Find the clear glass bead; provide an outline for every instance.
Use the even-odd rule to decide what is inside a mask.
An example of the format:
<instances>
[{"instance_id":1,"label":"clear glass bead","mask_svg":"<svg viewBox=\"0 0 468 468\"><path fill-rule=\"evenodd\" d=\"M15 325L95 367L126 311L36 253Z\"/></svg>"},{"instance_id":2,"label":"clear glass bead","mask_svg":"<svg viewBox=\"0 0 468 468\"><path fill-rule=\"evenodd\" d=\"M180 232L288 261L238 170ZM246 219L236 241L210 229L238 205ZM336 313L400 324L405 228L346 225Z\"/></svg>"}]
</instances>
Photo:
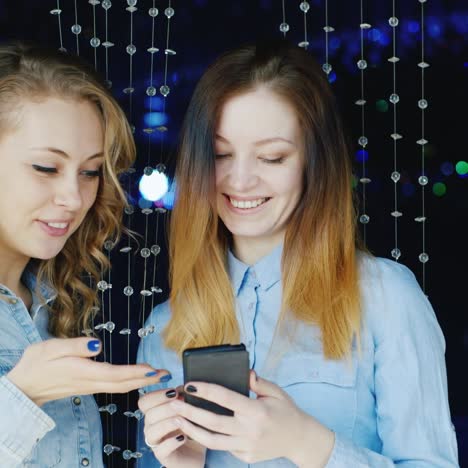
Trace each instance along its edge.
<instances>
[{"instance_id":1,"label":"clear glass bead","mask_svg":"<svg viewBox=\"0 0 468 468\"><path fill-rule=\"evenodd\" d=\"M163 163L159 163L156 167L156 171L160 173L164 173L166 171L166 167Z\"/></svg>"},{"instance_id":2,"label":"clear glass bead","mask_svg":"<svg viewBox=\"0 0 468 468\"><path fill-rule=\"evenodd\" d=\"M111 89L112 87L112 81L108 80L105 80L105 83L108 89Z\"/></svg>"},{"instance_id":3,"label":"clear glass bead","mask_svg":"<svg viewBox=\"0 0 468 468\"><path fill-rule=\"evenodd\" d=\"M125 206L124 209L125 214L130 215L134 213L134 207L131 205L127 205L129 206Z\"/></svg>"},{"instance_id":4,"label":"clear glass bead","mask_svg":"<svg viewBox=\"0 0 468 468\"><path fill-rule=\"evenodd\" d=\"M140 254L143 258L148 258L151 254L151 252L149 248L146 247L141 249Z\"/></svg>"},{"instance_id":5,"label":"clear glass bead","mask_svg":"<svg viewBox=\"0 0 468 468\"><path fill-rule=\"evenodd\" d=\"M100 4L100 0L88 0L88 3L92 5L92 6L96 6Z\"/></svg>"},{"instance_id":6,"label":"clear glass bead","mask_svg":"<svg viewBox=\"0 0 468 468\"><path fill-rule=\"evenodd\" d=\"M426 68L430 66L427 62L421 61L423 62L418 63L418 66L421 68Z\"/></svg>"},{"instance_id":7,"label":"clear glass bead","mask_svg":"<svg viewBox=\"0 0 468 468\"><path fill-rule=\"evenodd\" d=\"M126 87L128 88L124 88L123 91L126 94L131 94L136 90L132 87Z\"/></svg>"},{"instance_id":8,"label":"clear glass bead","mask_svg":"<svg viewBox=\"0 0 468 468\"><path fill-rule=\"evenodd\" d=\"M366 224L369 223L370 219L370 217L366 214L364 214L360 216L359 220L362 224Z\"/></svg>"},{"instance_id":9,"label":"clear glass bead","mask_svg":"<svg viewBox=\"0 0 468 468\"><path fill-rule=\"evenodd\" d=\"M165 126L159 126L155 128L157 129L156 130L160 132L165 132L169 129Z\"/></svg>"},{"instance_id":10,"label":"clear glass bead","mask_svg":"<svg viewBox=\"0 0 468 468\"><path fill-rule=\"evenodd\" d=\"M322 70L327 74L329 74L332 70L332 66L328 63L324 63L322 66Z\"/></svg>"},{"instance_id":11,"label":"clear glass bead","mask_svg":"<svg viewBox=\"0 0 468 468\"><path fill-rule=\"evenodd\" d=\"M418 107L422 109L426 109L428 106L428 101L426 99L422 99L418 101Z\"/></svg>"},{"instance_id":12,"label":"clear glass bead","mask_svg":"<svg viewBox=\"0 0 468 468\"><path fill-rule=\"evenodd\" d=\"M81 25L77 24L73 24L75 25L72 25L71 30L73 34L77 35L81 33L82 29Z\"/></svg>"},{"instance_id":13,"label":"clear glass bead","mask_svg":"<svg viewBox=\"0 0 468 468\"><path fill-rule=\"evenodd\" d=\"M109 10L112 6L112 2L109 0L103 0L101 6L102 4L102 6L105 10Z\"/></svg>"},{"instance_id":14,"label":"clear glass bead","mask_svg":"<svg viewBox=\"0 0 468 468\"><path fill-rule=\"evenodd\" d=\"M158 52L159 50L160 49L153 47L151 47L147 49L148 52L152 54Z\"/></svg>"},{"instance_id":15,"label":"clear glass bead","mask_svg":"<svg viewBox=\"0 0 468 468\"><path fill-rule=\"evenodd\" d=\"M165 208L161 207L156 207L155 210L156 213L165 213L168 211Z\"/></svg>"},{"instance_id":16,"label":"clear glass bead","mask_svg":"<svg viewBox=\"0 0 468 468\"><path fill-rule=\"evenodd\" d=\"M400 217L404 214L402 212L395 210L397 211L393 211L391 214L391 216L395 217L396 218Z\"/></svg>"},{"instance_id":17,"label":"clear glass bead","mask_svg":"<svg viewBox=\"0 0 468 468\"><path fill-rule=\"evenodd\" d=\"M176 51L172 49L168 48L164 50L166 56L167 55L172 55L170 56L176 55Z\"/></svg>"},{"instance_id":18,"label":"clear glass bead","mask_svg":"<svg viewBox=\"0 0 468 468\"><path fill-rule=\"evenodd\" d=\"M364 147L368 144L368 140L367 137L363 136L360 136L358 140L358 144L363 147Z\"/></svg>"},{"instance_id":19,"label":"clear glass bead","mask_svg":"<svg viewBox=\"0 0 468 468\"><path fill-rule=\"evenodd\" d=\"M61 14L62 10L57 8L55 9L50 10L50 14L57 16Z\"/></svg>"},{"instance_id":20,"label":"clear glass bead","mask_svg":"<svg viewBox=\"0 0 468 468\"><path fill-rule=\"evenodd\" d=\"M152 292L155 293L161 293L163 292L162 289L156 286L152 286L151 289Z\"/></svg>"},{"instance_id":21,"label":"clear glass bead","mask_svg":"<svg viewBox=\"0 0 468 468\"><path fill-rule=\"evenodd\" d=\"M146 166L144 169L144 175L149 176L151 176L153 172L153 168L150 166Z\"/></svg>"},{"instance_id":22,"label":"clear glass bead","mask_svg":"<svg viewBox=\"0 0 468 468\"><path fill-rule=\"evenodd\" d=\"M397 140L403 138L401 134L395 133L393 133L390 135L392 139Z\"/></svg>"},{"instance_id":23,"label":"clear glass bead","mask_svg":"<svg viewBox=\"0 0 468 468\"><path fill-rule=\"evenodd\" d=\"M107 321L109 322L99 324L94 327L95 330L101 330L103 329L111 333L114 331L115 327L115 323L111 321Z\"/></svg>"},{"instance_id":24,"label":"clear glass bead","mask_svg":"<svg viewBox=\"0 0 468 468\"><path fill-rule=\"evenodd\" d=\"M123 291L124 295L129 296L133 295L134 291L132 287L130 286L126 286Z\"/></svg>"},{"instance_id":25,"label":"clear glass bead","mask_svg":"<svg viewBox=\"0 0 468 468\"><path fill-rule=\"evenodd\" d=\"M157 91L157 89L153 86L149 86L146 90L146 94L151 97L156 95Z\"/></svg>"},{"instance_id":26,"label":"clear glass bead","mask_svg":"<svg viewBox=\"0 0 468 468\"><path fill-rule=\"evenodd\" d=\"M358 68L362 70L367 68L367 64L366 60L362 59L357 62L357 64Z\"/></svg>"},{"instance_id":27,"label":"clear glass bead","mask_svg":"<svg viewBox=\"0 0 468 468\"><path fill-rule=\"evenodd\" d=\"M389 101L394 104L398 103L399 101L399 96L397 94L393 93L392 93L389 98Z\"/></svg>"},{"instance_id":28,"label":"clear glass bead","mask_svg":"<svg viewBox=\"0 0 468 468\"><path fill-rule=\"evenodd\" d=\"M106 444L103 449L104 453L107 455L109 455L115 452L117 452L121 450L120 447L111 445L112 444Z\"/></svg>"},{"instance_id":29,"label":"clear glass bead","mask_svg":"<svg viewBox=\"0 0 468 468\"><path fill-rule=\"evenodd\" d=\"M282 33L284 33L288 32L290 28L288 23L283 22L283 23L280 24L279 28Z\"/></svg>"},{"instance_id":30,"label":"clear glass bead","mask_svg":"<svg viewBox=\"0 0 468 468\"><path fill-rule=\"evenodd\" d=\"M391 17L390 17L388 21L390 26L393 27L394 27L398 26L399 22L398 18L393 16Z\"/></svg>"},{"instance_id":31,"label":"clear glass bead","mask_svg":"<svg viewBox=\"0 0 468 468\"><path fill-rule=\"evenodd\" d=\"M106 281L102 280L97 283L98 290L104 291L108 289L111 287Z\"/></svg>"},{"instance_id":32,"label":"clear glass bead","mask_svg":"<svg viewBox=\"0 0 468 468\"><path fill-rule=\"evenodd\" d=\"M123 328L125 329L120 330L119 334L124 335L130 335L131 333L131 329L127 328Z\"/></svg>"},{"instance_id":33,"label":"clear glass bead","mask_svg":"<svg viewBox=\"0 0 468 468\"><path fill-rule=\"evenodd\" d=\"M360 183L364 184L368 184L371 183L371 179L367 177L364 177L359 179Z\"/></svg>"},{"instance_id":34,"label":"clear glass bead","mask_svg":"<svg viewBox=\"0 0 468 468\"><path fill-rule=\"evenodd\" d=\"M359 106L362 106L366 104L366 100L362 99L358 99L360 100L355 101L355 104Z\"/></svg>"},{"instance_id":35,"label":"clear glass bead","mask_svg":"<svg viewBox=\"0 0 468 468\"><path fill-rule=\"evenodd\" d=\"M140 293L143 296L148 297L152 296L152 292L149 290L143 289L145 290L141 290Z\"/></svg>"},{"instance_id":36,"label":"clear glass bead","mask_svg":"<svg viewBox=\"0 0 468 468\"><path fill-rule=\"evenodd\" d=\"M138 329L138 336L141 338L143 338L153 333L155 329L154 325L150 325L150 326Z\"/></svg>"},{"instance_id":37,"label":"clear glass bead","mask_svg":"<svg viewBox=\"0 0 468 468\"><path fill-rule=\"evenodd\" d=\"M328 25L327 25L323 27L323 30L327 33L334 32L335 30L334 28Z\"/></svg>"},{"instance_id":38,"label":"clear glass bead","mask_svg":"<svg viewBox=\"0 0 468 468\"><path fill-rule=\"evenodd\" d=\"M104 242L104 249L110 251L114 246L114 245L113 241L109 240L108 240Z\"/></svg>"},{"instance_id":39,"label":"clear glass bead","mask_svg":"<svg viewBox=\"0 0 468 468\"><path fill-rule=\"evenodd\" d=\"M131 55L135 54L136 50L136 48L133 44L129 44L126 48L126 52L130 55Z\"/></svg>"},{"instance_id":40,"label":"clear glass bead","mask_svg":"<svg viewBox=\"0 0 468 468\"><path fill-rule=\"evenodd\" d=\"M428 181L429 181L427 176L420 176L418 179L418 183L422 186L423 186L427 185Z\"/></svg>"},{"instance_id":41,"label":"clear glass bead","mask_svg":"<svg viewBox=\"0 0 468 468\"><path fill-rule=\"evenodd\" d=\"M393 250L392 248L391 255L392 257L397 260L400 258L401 254L401 253L400 249L396 248L394 248Z\"/></svg>"},{"instance_id":42,"label":"clear glass bead","mask_svg":"<svg viewBox=\"0 0 468 468\"><path fill-rule=\"evenodd\" d=\"M361 23L360 26L361 29L370 29L372 27L371 24L367 23Z\"/></svg>"},{"instance_id":43,"label":"clear glass bead","mask_svg":"<svg viewBox=\"0 0 468 468\"><path fill-rule=\"evenodd\" d=\"M155 17L157 16L159 12L157 8L150 8L148 12L149 15L154 18Z\"/></svg>"},{"instance_id":44,"label":"clear glass bead","mask_svg":"<svg viewBox=\"0 0 468 468\"><path fill-rule=\"evenodd\" d=\"M141 210L142 214L148 215L152 214L153 210L149 208L144 208Z\"/></svg>"},{"instance_id":45,"label":"clear glass bead","mask_svg":"<svg viewBox=\"0 0 468 468\"><path fill-rule=\"evenodd\" d=\"M130 460L132 457L133 452L130 450L127 449L123 451L122 456L124 460Z\"/></svg>"},{"instance_id":46,"label":"clear glass bead","mask_svg":"<svg viewBox=\"0 0 468 468\"><path fill-rule=\"evenodd\" d=\"M391 173L391 178L396 184L399 181L401 176L399 172L395 171Z\"/></svg>"},{"instance_id":47,"label":"clear glass bead","mask_svg":"<svg viewBox=\"0 0 468 468\"><path fill-rule=\"evenodd\" d=\"M128 6L133 7L135 7L137 3L137 0L127 0L127 2Z\"/></svg>"},{"instance_id":48,"label":"clear glass bead","mask_svg":"<svg viewBox=\"0 0 468 468\"><path fill-rule=\"evenodd\" d=\"M165 85L162 85L160 88L160 92L165 98L170 93L170 89L169 86Z\"/></svg>"},{"instance_id":49,"label":"clear glass bead","mask_svg":"<svg viewBox=\"0 0 468 468\"><path fill-rule=\"evenodd\" d=\"M426 217L425 217L419 216L421 217L416 217L415 220L417 222L424 222L426 221Z\"/></svg>"},{"instance_id":50,"label":"clear glass bead","mask_svg":"<svg viewBox=\"0 0 468 468\"><path fill-rule=\"evenodd\" d=\"M417 139L417 144L421 145L422 146L426 145L428 142L429 141L423 138L418 140Z\"/></svg>"},{"instance_id":51,"label":"clear glass bead","mask_svg":"<svg viewBox=\"0 0 468 468\"><path fill-rule=\"evenodd\" d=\"M310 8L310 4L306 1L302 1L300 4L300 10L306 13L308 12Z\"/></svg>"},{"instance_id":52,"label":"clear glass bead","mask_svg":"<svg viewBox=\"0 0 468 468\"><path fill-rule=\"evenodd\" d=\"M132 251L132 247L128 246L125 246L118 250L122 253L130 253L128 252Z\"/></svg>"},{"instance_id":53,"label":"clear glass bead","mask_svg":"<svg viewBox=\"0 0 468 468\"><path fill-rule=\"evenodd\" d=\"M99 46L101 42L99 38L98 37L94 37L90 39L90 45L94 48L100 47Z\"/></svg>"},{"instance_id":54,"label":"clear glass bead","mask_svg":"<svg viewBox=\"0 0 468 468\"><path fill-rule=\"evenodd\" d=\"M298 46L302 48L307 49L309 45L309 42L307 41L302 41L298 43Z\"/></svg>"},{"instance_id":55,"label":"clear glass bead","mask_svg":"<svg viewBox=\"0 0 468 468\"><path fill-rule=\"evenodd\" d=\"M388 61L394 63L398 62L401 59L397 58L399 57L393 56L389 58L388 57Z\"/></svg>"},{"instance_id":56,"label":"clear glass bead","mask_svg":"<svg viewBox=\"0 0 468 468\"><path fill-rule=\"evenodd\" d=\"M151 246L151 253L156 256L161 252L161 250L160 246L155 244Z\"/></svg>"},{"instance_id":57,"label":"clear glass bead","mask_svg":"<svg viewBox=\"0 0 468 468\"><path fill-rule=\"evenodd\" d=\"M422 263L426 263L429 259L429 255L426 253L421 253L419 256L419 261Z\"/></svg>"},{"instance_id":58,"label":"clear glass bead","mask_svg":"<svg viewBox=\"0 0 468 468\"><path fill-rule=\"evenodd\" d=\"M164 14L165 14L167 18L172 18L170 17L174 16L175 12L173 8L169 7L165 9Z\"/></svg>"}]
</instances>

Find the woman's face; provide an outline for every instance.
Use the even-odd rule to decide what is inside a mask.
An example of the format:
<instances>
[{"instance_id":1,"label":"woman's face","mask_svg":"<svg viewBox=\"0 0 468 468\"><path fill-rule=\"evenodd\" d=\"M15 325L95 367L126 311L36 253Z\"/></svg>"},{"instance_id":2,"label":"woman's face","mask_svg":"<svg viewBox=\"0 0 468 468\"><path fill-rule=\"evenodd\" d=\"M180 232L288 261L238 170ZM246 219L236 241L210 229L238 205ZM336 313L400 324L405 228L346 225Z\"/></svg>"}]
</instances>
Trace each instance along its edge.
<instances>
[{"instance_id":1,"label":"woman's face","mask_svg":"<svg viewBox=\"0 0 468 468\"><path fill-rule=\"evenodd\" d=\"M5 258L26 260L30 258L49 259L58 254L67 240L78 227L95 201L99 183L99 172L103 162L103 127L97 110L90 102L48 98L40 102L25 102L21 105L20 122L17 128L0 136L0 257Z\"/></svg>"},{"instance_id":2,"label":"woman's face","mask_svg":"<svg viewBox=\"0 0 468 468\"><path fill-rule=\"evenodd\" d=\"M245 240L263 240L271 244L279 242L283 237L287 222L297 205L302 192L304 160L301 149L301 134L298 120L294 109L286 100L267 88L259 88L254 91L236 96L228 100L223 106L216 132L215 151L217 156L216 163L216 181L218 214L236 241Z\"/></svg>"}]
</instances>

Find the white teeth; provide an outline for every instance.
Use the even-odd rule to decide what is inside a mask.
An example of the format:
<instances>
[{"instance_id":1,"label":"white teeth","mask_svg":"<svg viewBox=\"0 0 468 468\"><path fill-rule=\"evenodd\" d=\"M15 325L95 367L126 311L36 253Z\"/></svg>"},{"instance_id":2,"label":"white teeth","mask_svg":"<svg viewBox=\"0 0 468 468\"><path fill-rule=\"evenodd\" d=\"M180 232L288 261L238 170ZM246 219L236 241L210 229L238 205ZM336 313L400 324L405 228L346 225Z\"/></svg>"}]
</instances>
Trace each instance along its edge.
<instances>
[{"instance_id":1,"label":"white teeth","mask_svg":"<svg viewBox=\"0 0 468 468\"><path fill-rule=\"evenodd\" d=\"M232 198L228 198L233 206L237 208L246 209L254 208L262 204L266 201L266 198L262 198L255 200L243 201L239 201Z\"/></svg>"},{"instance_id":2,"label":"white teeth","mask_svg":"<svg viewBox=\"0 0 468 468\"><path fill-rule=\"evenodd\" d=\"M67 227L68 225L68 223L47 223L48 226L55 228L63 229Z\"/></svg>"}]
</instances>

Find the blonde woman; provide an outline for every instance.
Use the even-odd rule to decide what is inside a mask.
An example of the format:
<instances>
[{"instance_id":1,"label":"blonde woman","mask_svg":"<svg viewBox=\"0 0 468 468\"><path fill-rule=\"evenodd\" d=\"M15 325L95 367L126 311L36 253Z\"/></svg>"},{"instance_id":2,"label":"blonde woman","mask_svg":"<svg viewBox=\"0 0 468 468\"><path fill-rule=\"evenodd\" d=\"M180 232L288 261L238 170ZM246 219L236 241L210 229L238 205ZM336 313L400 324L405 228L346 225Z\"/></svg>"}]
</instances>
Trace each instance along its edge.
<instances>
[{"instance_id":1,"label":"blonde woman","mask_svg":"<svg viewBox=\"0 0 468 468\"><path fill-rule=\"evenodd\" d=\"M85 64L69 55L20 44L0 45L0 422L0 465L4 467L25 466L45 467L102 466L102 439L99 413L92 394L102 392L125 392L159 380L162 375L147 365L115 366L90 360L102 350L100 340L80 336L83 329L89 328L96 300L96 289L89 287L89 274L96 284L102 271L109 266L102 249L105 239L118 239L125 198L117 177L132 164L136 153L131 133L124 114L101 82Z\"/></svg>"},{"instance_id":2,"label":"blonde woman","mask_svg":"<svg viewBox=\"0 0 468 468\"><path fill-rule=\"evenodd\" d=\"M172 372L173 382L149 387L139 404L145 415L144 432L139 439L149 445L138 466L154 467L154 456L168 468L191 467L306 467L457 467L457 446L448 405L443 336L430 305L411 272L399 263L371 256L358 243L353 206L349 155L335 100L322 70L308 53L294 45L274 42L238 48L221 56L201 77L189 106L182 135L176 175L178 192L170 227L171 293L169 301L157 307L148 320L158 331L140 344L139 360L163 366ZM250 353L252 399L213 384L190 381L183 390L233 410L234 417L218 415L182 402L183 375L180 357L185 348L243 342Z\"/></svg>"}]
</instances>

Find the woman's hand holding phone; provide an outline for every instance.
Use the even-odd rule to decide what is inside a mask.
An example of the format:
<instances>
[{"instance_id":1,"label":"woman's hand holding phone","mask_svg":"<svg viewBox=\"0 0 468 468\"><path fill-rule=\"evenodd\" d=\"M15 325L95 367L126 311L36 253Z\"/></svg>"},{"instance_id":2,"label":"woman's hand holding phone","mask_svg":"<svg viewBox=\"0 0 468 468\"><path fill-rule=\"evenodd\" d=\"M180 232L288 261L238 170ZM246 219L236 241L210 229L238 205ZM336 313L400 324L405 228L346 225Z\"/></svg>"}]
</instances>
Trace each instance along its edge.
<instances>
[{"instance_id":1,"label":"woman's hand holding phone","mask_svg":"<svg viewBox=\"0 0 468 468\"><path fill-rule=\"evenodd\" d=\"M53 339L33 344L26 348L21 358L16 365L7 375L8 379L27 396L39 406L47 402L75 395L84 395L98 393L125 393L138 388L157 383L162 376L168 373L164 370L156 371L148 365L144 364L132 365L114 365L104 362L99 362L89 359L97 355L101 350L101 344L99 340L81 337L77 338Z\"/></svg>"},{"instance_id":2,"label":"woman's hand holding phone","mask_svg":"<svg viewBox=\"0 0 468 468\"><path fill-rule=\"evenodd\" d=\"M178 423L177 428L187 436L208 449L228 451L245 463L254 463L282 457L286 457L299 466L325 466L334 445L334 434L316 420L299 409L289 395L274 383L257 377L254 371L250 372L250 389L257 394L257 399L252 399L218 385L201 382L189 382L185 387L185 391L233 411L233 416L220 415L189 404L178 399L170 403L171 418Z\"/></svg>"},{"instance_id":3,"label":"woman's hand holding phone","mask_svg":"<svg viewBox=\"0 0 468 468\"><path fill-rule=\"evenodd\" d=\"M171 402L182 400L182 387L175 389L165 389L149 393L140 398L138 403L140 410L145 414L144 425L145 442L152 450L159 463L169 468L175 467L194 468L203 468L205 460L205 453L206 449L195 441L187 439L180 429L181 419L177 414L176 410L172 407Z\"/></svg>"}]
</instances>

